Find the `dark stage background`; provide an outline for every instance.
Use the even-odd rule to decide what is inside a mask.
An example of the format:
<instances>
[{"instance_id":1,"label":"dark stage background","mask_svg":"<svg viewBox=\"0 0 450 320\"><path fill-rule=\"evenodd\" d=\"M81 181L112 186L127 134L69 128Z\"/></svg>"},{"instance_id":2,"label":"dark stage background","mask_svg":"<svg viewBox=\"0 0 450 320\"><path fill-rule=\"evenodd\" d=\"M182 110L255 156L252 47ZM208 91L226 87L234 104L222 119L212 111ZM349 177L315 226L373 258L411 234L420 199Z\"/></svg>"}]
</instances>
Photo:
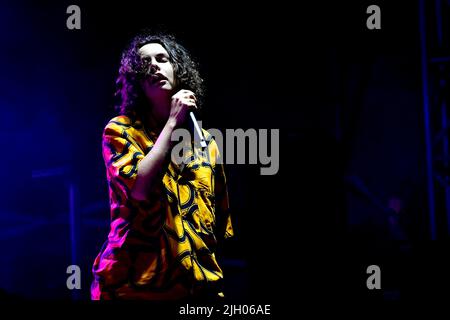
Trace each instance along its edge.
<instances>
[{"instance_id":1,"label":"dark stage background","mask_svg":"<svg viewBox=\"0 0 450 320\"><path fill-rule=\"evenodd\" d=\"M448 273L448 232L444 208L436 204L436 240L431 240L428 200L418 1L363 1L348 3L249 4L225 2L183 3L126 1L121 4L69 1L9 2L3 4L0 11L1 45L0 103L2 110L2 179L0 287L3 299L88 300L92 263L107 235L109 218L108 198L104 164L101 155L101 133L108 120L114 116L113 93L121 52L131 37L144 27L162 27L175 34L197 59L206 82L207 94L202 119L205 128L280 128L280 170L276 176L260 176L258 165L230 165L226 167L236 235L221 251L226 280L226 292L232 301L272 303L281 299L287 305L312 301L370 301L410 300L442 296L450 283ZM82 290L69 291L66 287L66 267L72 264L80 265L82 275ZM371 291L366 288L366 267L379 264L382 274L382 290ZM73 3L81 7L81 30L68 30L66 8ZM381 7L381 30L368 30L366 9L372 3ZM433 20L434 0L426 3L428 21ZM450 11L448 1L441 1L446 18ZM430 92L431 102L438 94Z\"/></svg>"}]
</instances>

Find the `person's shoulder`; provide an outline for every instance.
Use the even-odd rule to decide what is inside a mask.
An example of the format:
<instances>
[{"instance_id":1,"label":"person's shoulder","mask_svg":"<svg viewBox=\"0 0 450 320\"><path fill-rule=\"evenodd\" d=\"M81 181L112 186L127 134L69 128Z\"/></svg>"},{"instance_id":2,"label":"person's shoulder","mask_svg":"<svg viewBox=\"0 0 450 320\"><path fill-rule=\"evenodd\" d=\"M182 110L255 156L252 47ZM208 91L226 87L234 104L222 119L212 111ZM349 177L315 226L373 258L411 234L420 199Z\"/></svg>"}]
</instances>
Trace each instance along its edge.
<instances>
[{"instance_id":1,"label":"person's shoulder","mask_svg":"<svg viewBox=\"0 0 450 320\"><path fill-rule=\"evenodd\" d=\"M134 122L132 118L130 116L126 115L119 115L109 120L109 121L106 126L107 127L113 127L117 126L126 127L130 127L132 126Z\"/></svg>"},{"instance_id":2,"label":"person's shoulder","mask_svg":"<svg viewBox=\"0 0 450 320\"><path fill-rule=\"evenodd\" d=\"M211 135L209 131L203 128L201 128L201 130L205 138L205 139L211 137Z\"/></svg>"},{"instance_id":3,"label":"person's shoulder","mask_svg":"<svg viewBox=\"0 0 450 320\"><path fill-rule=\"evenodd\" d=\"M126 115L118 115L109 120L105 127L104 128L104 133L121 132L126 131L132 127L133 127L135 122L130 116Z\"/></svg>"},{"instance_id":4,"label":"person's shoulder","mask_svg":"<svg viewBox=\"0 0 450 320\"><path fill-rule=\"evenodd\" d=\"M204 137L207 143L208 144L213 143L211 144L216 144L214 140L214 135L213 135L209 132L210 131L203 128L201 129Z\"/></svg>"},{"instance_id":5,"label":"person's shoulder","mask_svg":"<svg viewBox=\"0 0 450 320\"><path fill-rule=\"evenodd\" d=\"M219 157L222 152L221 148L223 143L222 139L219 136L219 141L220 147L216 141L215 135L219 134L214 130L210 131L202 128L202 130L210 155L214 158L215 158Z\"/></svg>"}]
</instances>

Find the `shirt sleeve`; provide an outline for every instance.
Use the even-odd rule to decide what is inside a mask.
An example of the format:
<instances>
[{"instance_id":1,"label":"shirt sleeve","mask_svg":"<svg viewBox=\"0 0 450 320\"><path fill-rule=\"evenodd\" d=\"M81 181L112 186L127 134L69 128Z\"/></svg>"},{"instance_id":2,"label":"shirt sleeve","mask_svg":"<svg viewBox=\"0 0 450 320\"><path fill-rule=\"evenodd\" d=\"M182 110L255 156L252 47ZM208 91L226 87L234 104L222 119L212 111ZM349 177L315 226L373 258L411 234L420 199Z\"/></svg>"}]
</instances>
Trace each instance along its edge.
<instances>
[{"instance_id":1,"label":"shirt sleeve","mask_svg":"<svg viewBox=\"0 0 450 320\"><path fill-rule=\"evenodd\" d=\"M221 165L216 166L216 204L216 216L218 229L222 237L222 234L224 238L229 238L234 235L233 226L232 228L230 209L225 173L223 164L219 164Z\"/></svg>"},{"instance_id":2,"label":"shirt sleeve","mask_svg":"<svg viewBox=\"0 0 450 320\"><path fill-rule=\"evenodd\" d=\"M215 148L215 152L216 158L214 183L215 185L215 196L216 223L218 235L219 237L228 238L232 237L234 234L233 228L231 220L230 208L226 178L225 170L221 156L220 152L215 141L211 141L213 142L213 148Z\"/></svg>"},{"instance_id":3,"label":"shirt sleeve","mask_svg":"<svg viewBox=\"0 0 450 320\"><path fill-rule=\"evenodd\" d=\"M103 156L109 181L117 189L128 198L130 198L130 191L133 187L137 176L137 169L139 161L143 159L144 155L134 142L127 132L126 127L116 123L110 122L105 128L102 139Z\"/></svg>"}]
</instances>

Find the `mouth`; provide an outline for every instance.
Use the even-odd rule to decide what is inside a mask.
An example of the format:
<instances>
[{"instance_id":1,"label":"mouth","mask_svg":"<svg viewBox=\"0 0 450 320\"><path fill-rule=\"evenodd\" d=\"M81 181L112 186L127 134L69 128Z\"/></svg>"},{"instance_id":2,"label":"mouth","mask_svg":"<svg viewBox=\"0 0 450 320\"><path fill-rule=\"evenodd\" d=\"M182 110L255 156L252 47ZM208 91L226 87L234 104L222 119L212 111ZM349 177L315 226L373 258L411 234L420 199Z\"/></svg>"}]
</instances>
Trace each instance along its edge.
<instances>
[{"instance_id":1,"label":"mouth","mask_svg":"<svg viewBox=\"0 0 450 320\"><path fill-rule=\"evenodd\" d=\"M150 76L150 83L152 84L156 84L162 81L167 81L167 78L160 74L155 74Z\"/></svg>"}]
</instances>

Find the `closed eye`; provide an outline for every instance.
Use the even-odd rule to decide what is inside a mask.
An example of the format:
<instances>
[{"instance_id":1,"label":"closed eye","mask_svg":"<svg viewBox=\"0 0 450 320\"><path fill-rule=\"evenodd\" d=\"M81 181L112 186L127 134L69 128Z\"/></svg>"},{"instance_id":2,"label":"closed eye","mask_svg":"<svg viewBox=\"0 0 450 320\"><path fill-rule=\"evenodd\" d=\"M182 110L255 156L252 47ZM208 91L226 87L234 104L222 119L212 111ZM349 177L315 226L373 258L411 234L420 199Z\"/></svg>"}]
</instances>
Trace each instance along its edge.
<instances>
[{"instance_id":1,"label":"closed eye","mask_svg":"<svg viewBox=\"0 0 450 320\"><path fill-rule=\"evenodd\" d=\"M156 60L159 62L169 62L169 58L164 54L160 54L156 56Z\"/></svg>"}]
</instances>

